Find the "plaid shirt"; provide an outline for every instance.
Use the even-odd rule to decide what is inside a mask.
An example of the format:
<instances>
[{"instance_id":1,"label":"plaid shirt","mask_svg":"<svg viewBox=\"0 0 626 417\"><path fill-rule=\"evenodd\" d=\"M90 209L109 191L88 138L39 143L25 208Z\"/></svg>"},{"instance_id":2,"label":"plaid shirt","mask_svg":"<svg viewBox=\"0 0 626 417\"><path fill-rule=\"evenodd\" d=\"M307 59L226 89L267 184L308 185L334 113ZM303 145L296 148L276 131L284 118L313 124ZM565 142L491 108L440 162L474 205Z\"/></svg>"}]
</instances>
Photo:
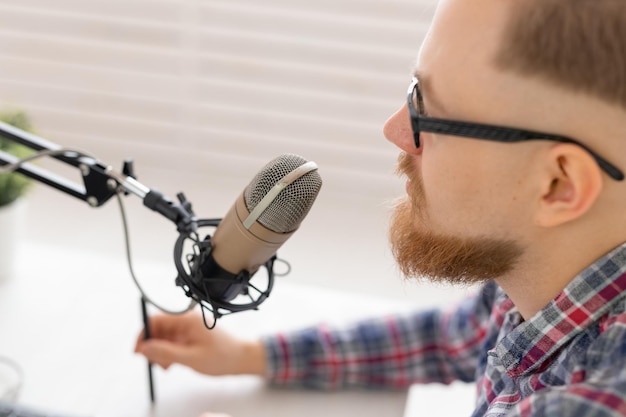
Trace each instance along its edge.
<instances>
[{"instance_id":1,"label":"plaid shirt","mask_svg":"<svg viewBox=\"0 0 626 417\"><path fill-rule=\"evenodd\" d=\"M334 329L324 326L264 338L269 364L268 377L272 384L327 389L356 387L377 388L405 388L414 383L449 383L457 380L477 383L477 402L473 416L626 416L626 243L600 259L573 279L563 292L532 318L524 321L512 302L494 282L484 285L479 293L449 311L435 310L360 322L351 327Z\"/></svg>"}]
</instances>

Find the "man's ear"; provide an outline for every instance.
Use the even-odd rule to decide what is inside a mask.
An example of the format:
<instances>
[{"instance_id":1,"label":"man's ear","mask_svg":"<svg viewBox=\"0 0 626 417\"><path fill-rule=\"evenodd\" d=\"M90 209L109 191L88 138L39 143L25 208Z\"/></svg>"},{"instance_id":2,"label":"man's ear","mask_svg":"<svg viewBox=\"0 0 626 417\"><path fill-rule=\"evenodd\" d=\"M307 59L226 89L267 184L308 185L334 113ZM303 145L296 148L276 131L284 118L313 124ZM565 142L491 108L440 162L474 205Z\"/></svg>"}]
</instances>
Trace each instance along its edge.
<instances>
[{"instance_id":1,"label":"man's ear","mask_svg":"<svg viewBox=\"0 0 626 417\"><path fill-rule=\"evenodd\" d=\"M581 217L592 207L601 192L603 184L602 172L595 160L589 153L579 146L574 144L559 143L555 145L544 155L545 161L539 207L536 214L536 221L539 226L552 227L563 224Z\"/></svg>"}]
</instances>

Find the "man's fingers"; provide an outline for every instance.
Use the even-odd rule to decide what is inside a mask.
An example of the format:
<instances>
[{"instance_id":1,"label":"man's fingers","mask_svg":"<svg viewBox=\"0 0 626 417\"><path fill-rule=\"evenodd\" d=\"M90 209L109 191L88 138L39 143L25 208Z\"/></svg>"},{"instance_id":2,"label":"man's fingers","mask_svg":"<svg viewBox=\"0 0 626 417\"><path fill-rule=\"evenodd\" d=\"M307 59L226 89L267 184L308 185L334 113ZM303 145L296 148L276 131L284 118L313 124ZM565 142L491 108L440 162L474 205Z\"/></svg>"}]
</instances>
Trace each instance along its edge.
<instances>
[{"instance_id":1,"label":"man's fingers","mask_svg":"<svg viewBox=\"0 0 626 417\"><path fill-rule=\"evenodd\" d=\"M149 339L151 340L142 341L138 346L137 352L143 355L151 362L160 366L166 370L172 363L181 363L182 356L182 349L180 345L177 345L167 341L154 339Z\"/></svg>"}]
</instances>

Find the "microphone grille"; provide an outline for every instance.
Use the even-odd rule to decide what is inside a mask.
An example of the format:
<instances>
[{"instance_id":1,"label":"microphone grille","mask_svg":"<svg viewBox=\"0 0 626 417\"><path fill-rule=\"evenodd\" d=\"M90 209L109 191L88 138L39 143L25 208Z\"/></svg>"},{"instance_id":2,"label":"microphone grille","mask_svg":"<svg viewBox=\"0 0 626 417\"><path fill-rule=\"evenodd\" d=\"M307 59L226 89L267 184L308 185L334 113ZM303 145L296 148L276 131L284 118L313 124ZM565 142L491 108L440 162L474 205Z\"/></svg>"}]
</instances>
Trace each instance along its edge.
<instances>
[{"instance_id":1,"label":"microphone grille","mask_svg":"<svg viewBox=\"0 0 626 417\"><path fill-rule=\"evenodd\" d=\"M318 194L322 184L321 176L315 169L305 174L283 189L260 216L257 221L268 229L278 233L287 233L296 229L310 210ZM300 156L292 154L284 154L274 159L262 168L252 180L244 192L244 200L248 210L252 211L256 206L280 179L308 161Z\"/></svg>"}]
</instances>

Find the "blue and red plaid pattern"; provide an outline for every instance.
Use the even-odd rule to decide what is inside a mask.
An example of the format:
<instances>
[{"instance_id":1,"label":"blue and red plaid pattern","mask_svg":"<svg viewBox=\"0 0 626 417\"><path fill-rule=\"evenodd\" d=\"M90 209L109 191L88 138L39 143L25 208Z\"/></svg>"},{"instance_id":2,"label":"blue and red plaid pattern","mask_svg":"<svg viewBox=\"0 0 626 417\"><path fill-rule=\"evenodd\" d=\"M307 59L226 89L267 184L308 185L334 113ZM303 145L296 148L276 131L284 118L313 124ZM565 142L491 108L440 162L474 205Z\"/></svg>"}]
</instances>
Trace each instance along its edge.
<instances>
[{"instance_id":1,"label":"blue and red plaid pattern","mask_svg":"<svg viewBox=\"0 0 626 417\"><path fill-rule=\"evenodd\" d=\"M432 310L361 321L347 328L313 327L286 334L271 335L264 338L269 366L268 379L272 384L322 389L361 388L403 389L414 383L449 383L457 380L477 383L477 400L473 416L565 416L569 417L626 416L626 243L605 256L583 271L551 302L533 317L524 321L512 302L494 282L484 285L477 294L450 310Z\"/></svg>"}]
</instances>

